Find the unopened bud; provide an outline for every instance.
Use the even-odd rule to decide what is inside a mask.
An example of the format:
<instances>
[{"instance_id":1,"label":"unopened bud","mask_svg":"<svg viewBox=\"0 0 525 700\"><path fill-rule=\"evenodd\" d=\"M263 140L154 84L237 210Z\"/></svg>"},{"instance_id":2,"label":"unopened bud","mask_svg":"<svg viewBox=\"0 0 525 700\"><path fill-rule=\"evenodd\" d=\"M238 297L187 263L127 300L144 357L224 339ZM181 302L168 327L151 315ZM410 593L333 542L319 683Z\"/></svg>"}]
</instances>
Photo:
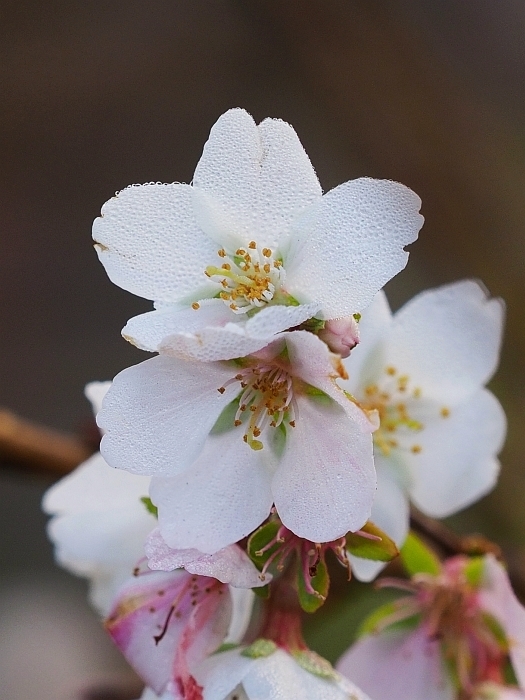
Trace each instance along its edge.
<instances>
[{"instance_id":1,"label":"unopened bud","mask_svg":"<svg viewBox=\"0 0 525 700\"><path fill-rule=\"evenodd\" d=\"M339 354L343 358L348 358L352 349L359 343L359 331L357 322L353 316L338 319L334 319L327 321L323 329L318 334L320 339L326 343L332 352Z\"/></svg>"}]
</instances>

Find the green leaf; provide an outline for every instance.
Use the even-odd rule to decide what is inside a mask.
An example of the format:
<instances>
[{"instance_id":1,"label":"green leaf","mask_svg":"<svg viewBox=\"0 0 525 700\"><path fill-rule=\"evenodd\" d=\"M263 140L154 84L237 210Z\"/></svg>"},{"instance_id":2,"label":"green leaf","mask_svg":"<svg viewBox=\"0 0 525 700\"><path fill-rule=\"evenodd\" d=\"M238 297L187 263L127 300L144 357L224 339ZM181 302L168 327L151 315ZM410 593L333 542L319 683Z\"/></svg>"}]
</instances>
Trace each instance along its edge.
<instances>
[{"instance_id":1,"label":"green leaf","mask_svg":"<svg viewBox=\"0 0 525 700\"><path fill-rule=\"evenodd\" d=\"M319 609L325 601L329 590L330 580L328 570L324 559L321 559L316 568L316 575L310 578L310 583L316 594L309 593L306 588L306 584L301 565L298 563L297 572L298 596L300 605L305 612L312 613Z\"/></svg>"},{"instance_id":2,"label":"green leaf","mask_svg":"<svg viewBox=\"0 0 525 700\"><path fill-rule=\"evenodd\" d=\"M401 559L408 574L412 576L418 573L425 573L437 576L441 571L441 562L435 553L424 544L422 540L411 531L408 536L401 550Z\"/></svg>"},{"instance_id":3,"label":"green leaf","mask_svg":"<svg viewBox=\"0 0 525 700\"><path fill-rule=\"evenodd\" d=\"M144 505L147 511L151 514L156 518L158 518L158 508L154 505L149 497L144 496L140 498L140 500Z\"/></svg>"},{"instance_id":4,"label":"green leaf","mask_svg":"<svg viewBox=\"0 0 525 700\"><path fill-rule=\"evenodd\" d=\"M358 533L348 533L346 537L346 547L351 554L360 558L384 562L389 562L399 554L399 550L391 538L372 522L368 521L361 529L364 533L371 535L374 539L364 537Z\"/></svg>"},{"instance_id":5,"label":"green leaf","mask_svg":"<svg viewBox=\"0 0 525 700\"><path fill-rule=\"evenodd\" d=\"M464 573L468 582L472 587L477 588L481 585L485 571L485 557L471 557L465 566Z\"/></svg>"},{"instance_id":6,"label":"green leaf","mask_svg":"<svg viewBox=\"0 0 525 700\"><path fill-rule=\"evenodd\" d=\"M271 555L274 554L281 545L281 543L276 541L267 550L263 551L276 537L281 524L275 520L271 520L257 529L249 538L247 548L247 552L250 558L261 571Z\"/></svg>"},{"instance_id":7,"label":"green leaf","mask_svg":"<svg viewBox=\"0 0 525 700\"><path fill-rule=\"evenodd\" d=\"M399 611L399 605L394 600L379 607L366 617L359 628L358 635L359 637L377 633L378 628L384 620ZM420 619L420 615L413 615L402 620L398 620L387 626L388 629L404 629L408 630L416 627Z\"/></svg>"},{"instance_id":8,"label":"green leaf","mask_svg":"<svg viewBox=\"0 0 525 700\"><path fill-rule=\"evenodd\" d=\"M241 655L253 659L267 657L277 650L277 645L271 640L260 638L255 641L241 652Z\"/></svg>"},{"instance_id":9,"label":"green leaf","mask_svg":"<svg viewBox=\"0 0 525 700\"><path fill-rule=\"evenodd\" d=\"M329 661L328 661L313 651L308 649L299 651L293 653L293 656L297 663L305 670L316 676L327 679L335 679L337 674Z\"/></svg>"}]
</instances>

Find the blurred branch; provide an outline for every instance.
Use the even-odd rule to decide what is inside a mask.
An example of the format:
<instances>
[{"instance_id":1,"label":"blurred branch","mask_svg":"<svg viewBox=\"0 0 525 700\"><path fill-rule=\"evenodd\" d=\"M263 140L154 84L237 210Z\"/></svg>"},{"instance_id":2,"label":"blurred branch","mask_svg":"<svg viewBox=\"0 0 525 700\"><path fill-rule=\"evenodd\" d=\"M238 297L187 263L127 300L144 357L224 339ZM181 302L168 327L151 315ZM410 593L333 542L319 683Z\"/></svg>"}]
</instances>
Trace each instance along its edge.
<instances>
[{"instance_id":1,"label":"blurred branch","mask_svg":"<svg viewBox=\"0 0 525 700\"><path fill-rule=\"evenodd\" d=\"M4 466L10 466L21 467L35 472L44 473L57 477L67 474L93 453L93 448L87 442L76 436L67 434L38 425L20 417L6 409L0 409L0 460Z\"/></svg>"}]
</instances>

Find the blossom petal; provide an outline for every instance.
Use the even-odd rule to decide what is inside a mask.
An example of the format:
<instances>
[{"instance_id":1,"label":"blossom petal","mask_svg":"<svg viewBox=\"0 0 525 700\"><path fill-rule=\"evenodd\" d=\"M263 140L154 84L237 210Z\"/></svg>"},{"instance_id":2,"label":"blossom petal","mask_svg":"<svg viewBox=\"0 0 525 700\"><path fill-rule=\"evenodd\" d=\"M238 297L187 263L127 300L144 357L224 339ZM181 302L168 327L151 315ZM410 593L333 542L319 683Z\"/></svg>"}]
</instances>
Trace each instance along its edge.
<instances>
[{"instance_id":1,"label":"blossom petal","mask_svg":"<svg viewBox=\"0 0 525 700\"><path fill-rule=\"evenodd\" d=\"M296 427L288 429L284 451L272 484L275 505L283 523L298 536L316 542L331 541L360 528L369 518L376 485L371 436L360 429L335 402L298 396L297 401L297 416Z\"/></svg>"},{"instance_id":2,"label":"blossom petal","mask_svg":"<svg viewBox=\"0 0 525 700\"><path fill-rule=\"evenodd\" d=\"M163 353L190 360L206 361L227 360L246 356L257 352L274 340L276 335L291 327L297 326L313 316L319 308L317 303L297 306L284 306L278 305L265 307L246 322L228 323L222 327L218 324L214 326L210 325L197 330L185 329L175 335L167 337L161 345L159 350Z\"/></svg>"},{"instance_id":3,"label":"blossom petal","mask_svg":"<svg viewBox=\"0 0 525 700\"><path fill-rule=\"evenodd\" d=\"M371 304L365 308L358 325L359 333L359 343L351 352L349 357L342 361L349 376L349 380L339 380L339 385L354 395L359 395L359 389L377 381L378 376L385 370L385 362L380 341L387 334L393 319L392 313L385 293L381 290L375 296Z\"/></svg>"},{"instance_id":4,"label":"blossom petal","mask_svg":"<svg viewBox=\"0 0 525 700\"><path fill-rule=\"evenodd\" d=\"M281 237L286 233L291 222L300 212L321 196L321 188L311 164L293 128L287 123L277 119L266 119L258 126L246 111L239 109L232 109L222 115L212 128L201 158L195 171L193 182L195 188L213 196L238 228L235 232L239 234L246 243L254 238L260 246L267 246L275 250ZM208 216L210 224L220 217ZM213 231L209 230L209 235L213 237Z\"/></svg>"},{"instance_id":5,"label":"blossom petal","mask_svg":"<svg viewBox=\"0 0 525 700\"><path fill-rule=\"evenodd\" d=\"M499 463L495 457L502 447L506 429L505 415L497 399L487 389L481 389L468 401L450 409L450 414L445 418L439 417L439 407L435 410L436 418L429 420L415 438L422 451L416 454L407 451L405 458L411 477L410 495L417 507L432 517L445 517L476 501L495 485L499 470Z\"/></svg>"},{"instance_id":6,"label":"blossom petal","mask_svg":"<svg viewBox=\"0 0 525 700\"><path fill-rule=\"evenodd\" d=\"M479 592L479 598L481 607L494 616L501 624L509 640L511 663L521 688L525 691L525 609L515 595L510 584L508 575L504 568L491 554L485 556L485 578Z\"/></svg>"},{"instance_id":7,"label":"blossom petal","mask_svg":"<svg viewBox=\"0 0 525 700\"><path fill-rule=\"evenodd\" d=\"M334 368L333 361L334 356L330 353L327 345L312 333L305 331L294 331L283 336L286 341L291 370L295 376L299 377L308 384L321 390L342 407L349 417L357 423L364 432L370 432L377 427L373 419L369 416L355 403L347 397L339 385L339 376Z\"/></svg>"},{"instance_id":8,"label":"blossom petal","mask_svg":"<svg viewBox=\"0 0 525 700\"><path fill-rule=\"evenodd\" d=\"M217 246L199 227L194 218L192 189L189 185L177 184L151 184L127 187L106 203L102 209L102 216L93 223L93 236L99 257L112 281L122 288L147 299L170 302L175 302L188 295L198 295L198 290L210 287L204 274L205 268L216 258ZM209 295L203 292L202 297Z\"/></svg>"},{"instance_id":9,"label":"blossom petal","mask_svg":"<svg viewBox=\"0 0 525 700\"><path fill-rule=\"evenodd\" d=\"M399 373L409 375L411 383L421 386L424 395L443 401L453 403L463 400L490 379L497 366L504 319L504 306L500 299L489 299L484 289L474 280L467 280L420 293L395 314L390 334L384 340L388 361Z\"/></svg>"},{"instance_id":10,"label":"blossom petal","mask_svg":"<svg viewBox=\"0 0 525 700\"><path fill-rule=\"evenodd\" d=\"M167 306L137 316L130 319L122 331L123 337L137 347L150 352L158 352L162 343L169 337L181 333L192 335L208 326L223 326L236 320L235 314L220 300L216 299L209 299L197 309L189 307ZM225 359L219 357L213 359Z\"/></svg>"},{"instance_id":11,"label":"blossom petal","mask_svg":"<svg viewBox=\"0 0 525 700\"><path fill-rule=\"evenodd\" d=\"M219 652L207 659L195 669L194 674L196 679L204 689L203 696L204 700L224 700L229 697L229 693L239 686L253 665L253 659L240 655L238 650Z\"/></svg>"},{"instance_id":12,"label":"blossom petal","mask_svg":"<svg viewBox=\"0 0 525 700\"><path fill-rule=\"evenodd\" d=\"M212 554L248 535L268 516L273 502L270 486L271 476L261 458L260 453L249 448L242 438L242 428L231 430L209 437L201 454L192 467L183 474L170 478L153 478L151 488L151 496L159 511L159 527L166 542L174 549L194 548L206 553Z\"/></svg>"},{"instance_id":13,"label":"blossom petal","mask_svg":"<svg viewBox=\"0 0 525 700\"><path fill-rule=\"evenodd\" d=\"M423 630L419 629L410 633L390 632L361 639L343 655L337 665L338 670L353 681L375 700L453 700L457 696L441 657L439 642L427 640Z\"/></svg>"},{"instance_id":14,"label":"blossom petal","mask_svg":"<svg viewBox=\"0 0 525 700\"><path fill-rule=\"evenodd\" d=\"M231 385L222 393L217 390L232 376L232 369L219 363L200 364L184 362L172 357L158 356L129 368L117 375L104 401L102 410L98 416L99 426L106 432L101 443L101 451L110 465L141 474L174 475L190 466L201 450L208 434L225 406L234 398L237 389Z\"/></svg>"},{"instance_id":15,"label":"blossom petal","mask_svg":"<svg viewBox=\"0 0 525 700\"><path fill-rule=\"evenodd\" d=\"M314 299L322 304L324 318L328 319L349 315L365 308L384 284L405 267L409 255L403 247L415 241L423 222L419 212L421 201L417 195L405 186L391 181L362 178L341 184L323 196L321 200L310 207L293 225L293 242L285 265L287 273L287 290L302 302Z\"/></svg>"},{"instance_id":16,"label":"blossom petal","mask_svg":"<svg viewBox=\"0 0 525 700\"><path fill-rule=\"evenodd\" d=\"M190 573L215 578L224 583L243 588L259 587L265 584L260 580L258 570L243 550L237 545L231 545L213 554L207 554L195 549L173 549L169 547L161 535L160 531L157 527L149 536L145 546L149 568L155 570L171 571L180 568L184 568Z\"/></svg>"},{"instance_id":17,"label":"blossom petal","mask_svg":"<svg viewBox=\"0 0 525 700\"><path fill-rule=\"evenodd\" d=\"M375 455L375 462L377 477L377 491L372 508L371 521L391 537L399 548L404 542L409 530L409 502L404 488L400 483L391 466L385 459ZM373 580L384 567L385 563L372 561L349 555L352 567L352 571L358 580L368 582Z\"/></svg>"},{"instance_id":18,"label":"blossom petal","mask_svg":"<svg viewBox=\"0 0 525 700\"><path fill-rule=\"evenodd\" d=\"M85 395L91 403L94 414L96 415L100 409L104 397L111 385L111 381L107 381L103 382L91 382L86 385L84 392Z\"/></svg>"},{"instance_id":19,"label":"blossom petal","mask_svg":"<svg viewBox=\"0 0 525 700\"><path fill-rule=\"evenodd\" d=\"M44 511L49 514L63 514L89 512L125 508L130 509L134 504L136 512L141 512L145 510L139 499L148 494L149 484L149 478L144 476L132 475L124 471L112 469L103 458L99 452L89 458L72 472L53 485L45 494L42 505Z\"/></svg>"}]
</instances>

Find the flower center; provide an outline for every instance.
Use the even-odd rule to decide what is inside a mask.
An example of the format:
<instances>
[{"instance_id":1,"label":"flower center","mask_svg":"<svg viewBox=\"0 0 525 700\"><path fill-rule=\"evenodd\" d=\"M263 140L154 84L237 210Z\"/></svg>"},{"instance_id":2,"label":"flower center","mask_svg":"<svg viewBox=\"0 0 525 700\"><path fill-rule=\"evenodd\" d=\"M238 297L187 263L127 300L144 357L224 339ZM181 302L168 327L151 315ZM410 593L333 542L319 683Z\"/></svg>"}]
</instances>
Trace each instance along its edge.
<instances>
[{"instance_id":1,"label":"flower center","mask_svg":"<svg viewBox=\"0 0 525 700\"><path fill-rule=\"evenodd\" d=\"M397 376L397 370L393 367L387 367L385 371L386 378L378 384L370 384L365 389L365 398L361 403L368 409L377 409L380 420L380 426L373 435L374 443L385 456L389 456L392 450L400 447L400 437L405 447L407 436L411 433L420 431L424 428L424 424L410 416L408 402L417 401L421 396L421 389L411 387L408 375ZM421 445L413 444L409 448L413 454L421 453Z\"/></svg>"},{"instance_id":2,"label":"flower center","mask_svg":"<svg viewBox=\"0 0 525 700\"><path fill-rule=\"evenodd\" d=\"M247 425L243 440L254 450L259 450L263 448L263 443L258 439L264 429L268 426L277 429L285 420L291 427L295 427L295 414L292 376L285 370L274 364L260 364L253 367L248 367L242 370L217 390L223 394L226 387L236 382L240 383L241 391L238 408L236 412L234 422L235 426L239 426L247 419Z\"/></svg>"},{"instance_id":3,"label":"flower center","mask_svg":"<svg viewBox=\"0 0 525 700\"><path fill-rule=\"evenodd\" d=\"M280 291L285 275L281 260L275 256L272 250L268 248L259 248L255 241L251 241L246 249L242 248L237 249L233 255L228 255L224 249L218 250L218 255L223 261L220 267L214 266L208 266L205 271L206 275L221 286L219 296L229 307L233 312L239 314L246 313L252 309L261 307L275 299L276 294Z\"/></svg>"}]
</instances>

